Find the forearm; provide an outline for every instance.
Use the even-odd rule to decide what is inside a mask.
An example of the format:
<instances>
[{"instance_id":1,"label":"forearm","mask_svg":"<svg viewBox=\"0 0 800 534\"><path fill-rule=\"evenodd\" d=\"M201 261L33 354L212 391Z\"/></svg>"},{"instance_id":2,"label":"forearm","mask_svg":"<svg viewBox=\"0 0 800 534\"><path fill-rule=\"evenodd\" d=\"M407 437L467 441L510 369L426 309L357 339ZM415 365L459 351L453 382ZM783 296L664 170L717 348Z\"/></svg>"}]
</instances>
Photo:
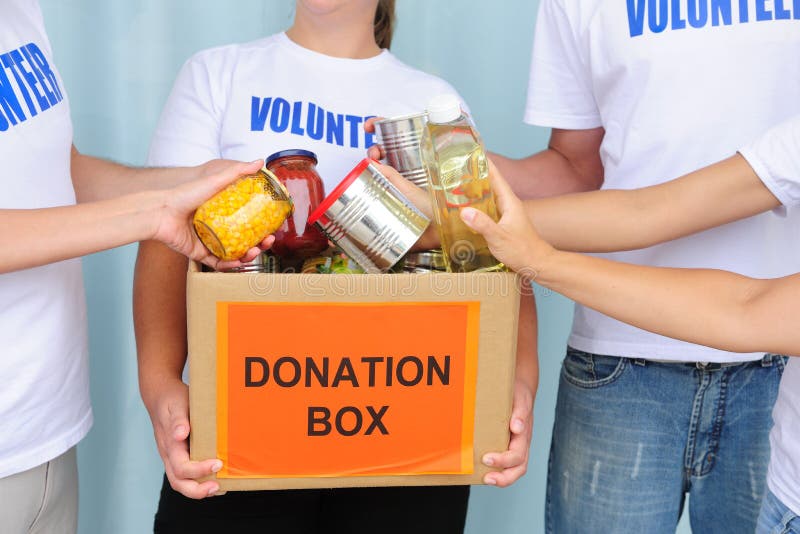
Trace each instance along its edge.
<instances>
[{"instance_id":1,"label":"forearm","mask_svg":"<svg viewBox=\"0 0 800 534\"><path fill-rule=\"evenodd\" d=\"M540 235L558 249L585 252L606 252L639 249L675 239L776 208L779 203L743 158L737 155L724 161L663 184L636 190L607 190L524 202L526 211Z\"/></svg>"},{"instance_id":2,"label":"forearm","mask_svg":"<svg viewBox=\"0 0 800 534\"><path fill-rule=\"evenodd\" d=\"M798 326L792 307L796 301L787 298L786 289L794 289L793 299L799 297L800 280L795 280L794 286L782 288L784 295L772 288L777 283L786 284L786 280L756 280L723 271L657 268L618 263L577 254L554 251L536 265L532 263L538 283L598 311L632 325L665 336L735 352L771 351L788 353L794 342L794 352L800 351L800 342L797 338Z\"/></svg>"},{"instance_id":3,"label":"forearm","mask_svg":"<svg viewBox=\"0 0 800 534\"><path fill-rule=\"evenodd\" d=\"M201 176L203 172L202 167L150 168L138 168L130 167L99 158L81 154L73 147L71 173L78 203L83 203L114 198L118 196L144 191L169 189Z\"/></svg>"},{"instance_id":4,"label":"forearm","mask_svg":"<svg viewBox=\"0 0 800 534\"><path fill-rule=\"evenodd\" d=\"M103 201L74 206L29 210L0 210L3 231L0 235L0 248L6 252L0 257L0 273L24 269L77 257L153 237L157 229L158 215L163 208L165 200L163 194L158 192L146 192Z\"/></svg>"},{"instance_id":5,"label":"forearm","mask_svg":"<svg viewBox=\"0 0 800 534\"><path fill-rule=\"evenodd\" d=\"M133 303L135 329L139 370L140 393L147 408L152 413L162 392L181 380L187 352L186 331L185 284L187 260L159 243L150 241L141 243L135 269Z\"/></svg>"},{"instance_id":6,"label":"forearm","mask_svg":"<svg viewBox=\"0 0 800 534\"><path fill-rule=\"evenodd\" d=\"M497 154L490 154L491 159L509 183L517 195L523 199L532 199L545 198L572 193L596 190L602 185L602 176L589 179L583 178L563 155L552 149L547 149L528 157L520 159L513 159Z\"/></svg>"},{"instance_id":7,"label":"forearm","mask_svg":"<svg viewBox=\"0 0 800 534\"><path fill-rule=\"evenodd\" d=\"M584 130L574 130L552 129L547 149L523 159L512 159L492 153L491 158L519 197L525 199L541 198L572 193L600 189L604 180L604 170L599 151L605 133L603 127Z\"/></svg>"}]
</instances>

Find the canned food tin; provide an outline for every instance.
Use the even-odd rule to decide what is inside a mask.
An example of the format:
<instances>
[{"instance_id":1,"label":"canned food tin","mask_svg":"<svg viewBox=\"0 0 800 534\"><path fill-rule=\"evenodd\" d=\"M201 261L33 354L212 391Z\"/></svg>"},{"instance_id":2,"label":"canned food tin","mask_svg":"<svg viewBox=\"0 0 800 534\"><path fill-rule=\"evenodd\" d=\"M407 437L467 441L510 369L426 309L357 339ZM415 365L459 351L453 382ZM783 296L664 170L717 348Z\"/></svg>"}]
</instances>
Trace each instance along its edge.
<instances>
[{"instance_id":1,"label":"canned food tin","mask_svg":"<svg viewBox=\"0 0 800 534\"><path fill-rule=\"evenodd\" d=\"M442 250L428 250L430 251L416 252L407 254L404 259L404 271L416 273L435 272L446 272L446 262Z\"/></svg>"},{"instance_id":2,"label":"canned food tin","mask_svg":"<svg viewBox=\"0 0 800 534\"><path fill-rule=\"evenodd\" d=\"M421 113L384 119L375 123L377 137L386 154L386 162L407 179L421 188L428 188L427 172L425 167L421 149L421 139L427 123L427 113Z\"/></svg>"},{"instance_id":3,"label":"canned food tin","mask_svg":"<svg viewBox=\"0 0 800 534\"><path fill-rule=\"evenodd\" d=\"M430 224L430 220L399 192L380 172L374 161L365 159L351 171L310 217L309 221L318 224L333 242L368 273L381 273L389 270L406 254Z\"/></svg>"},{"instance_id":4,"label":"canned food tin","mask_svg":"<svg viewBox=\"0 0 800 534\"><path fill-rule=\"evenodd\" d=\"M239 267L224 271L224 272L235 273L280 273L280 259L271 253L269 252L262 252L253 260L244 264Z\"/></svg>"}]
</instances>

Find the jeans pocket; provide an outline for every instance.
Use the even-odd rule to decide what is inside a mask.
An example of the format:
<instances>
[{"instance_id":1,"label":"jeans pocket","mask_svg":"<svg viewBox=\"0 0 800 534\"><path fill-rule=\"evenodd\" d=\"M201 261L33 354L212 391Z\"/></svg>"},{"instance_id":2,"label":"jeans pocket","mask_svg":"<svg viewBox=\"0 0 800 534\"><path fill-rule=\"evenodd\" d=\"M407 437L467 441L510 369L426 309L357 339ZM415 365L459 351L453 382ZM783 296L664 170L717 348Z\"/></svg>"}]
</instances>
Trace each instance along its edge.
<instances>
[{"instance_id":1,"label":"jeans pocket","mask_svg":"<svg viewBox=\"0 0 800 534\"><path fill-rule=\"evenodd\" d=\"M562 377L573 385L584 388L596 388L611 384L619 378L624 370L626 362L626 358L592 354L574 349L568 348L562 367Z\"/></svg>"}]
</instances>

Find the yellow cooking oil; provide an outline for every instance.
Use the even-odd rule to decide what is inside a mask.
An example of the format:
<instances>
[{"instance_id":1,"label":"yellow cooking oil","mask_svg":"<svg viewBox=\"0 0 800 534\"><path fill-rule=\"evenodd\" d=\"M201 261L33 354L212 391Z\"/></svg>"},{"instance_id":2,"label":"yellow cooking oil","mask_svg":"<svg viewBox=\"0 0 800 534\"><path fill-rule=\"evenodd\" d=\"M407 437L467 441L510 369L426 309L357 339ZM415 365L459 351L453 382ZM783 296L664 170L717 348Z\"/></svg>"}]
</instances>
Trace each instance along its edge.
<instances>
[{"instance_id":1,"label":"yellow cooking oil","mask_svg":"<svg viewBox=\"0 0 800 534\"><path fill-rule=\"evenodd\" d=\"M495 221L500 220L490 185L488 163L482 143L476 129L462 112L458 98L450 95L443 95L432 100L429 105L427 129L423 136L423 156L427 167L430 190L434 203L435 221L439 232L448 272L466 272L503 270L503 265L493 257L483 236L471 230L461 219L460 210L465 207L471 207L486 213Z\"/></svg>"}]
</instances>

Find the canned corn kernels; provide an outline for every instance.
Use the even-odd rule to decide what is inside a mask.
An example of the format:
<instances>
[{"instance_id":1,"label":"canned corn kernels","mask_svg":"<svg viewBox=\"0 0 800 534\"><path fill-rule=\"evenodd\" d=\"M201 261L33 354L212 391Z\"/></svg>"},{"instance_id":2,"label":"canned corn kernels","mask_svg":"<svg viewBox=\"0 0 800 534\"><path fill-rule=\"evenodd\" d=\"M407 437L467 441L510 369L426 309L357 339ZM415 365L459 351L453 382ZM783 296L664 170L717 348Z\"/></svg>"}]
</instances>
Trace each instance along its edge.
<instances>
[{"instance_id":1,"label":"canned corn kernels","mask_svg":"<svg viewBox=\"0 0 800 534\"><path fill-rule=\"evenodd\" d=\"M291 199L275 176L263 169L258 173L241 177L207 201L196 211L193 222L198 236L204 244L215 256L226 261L238 259L281 226L293 209Z\"/></svg>"}]
</instances>

